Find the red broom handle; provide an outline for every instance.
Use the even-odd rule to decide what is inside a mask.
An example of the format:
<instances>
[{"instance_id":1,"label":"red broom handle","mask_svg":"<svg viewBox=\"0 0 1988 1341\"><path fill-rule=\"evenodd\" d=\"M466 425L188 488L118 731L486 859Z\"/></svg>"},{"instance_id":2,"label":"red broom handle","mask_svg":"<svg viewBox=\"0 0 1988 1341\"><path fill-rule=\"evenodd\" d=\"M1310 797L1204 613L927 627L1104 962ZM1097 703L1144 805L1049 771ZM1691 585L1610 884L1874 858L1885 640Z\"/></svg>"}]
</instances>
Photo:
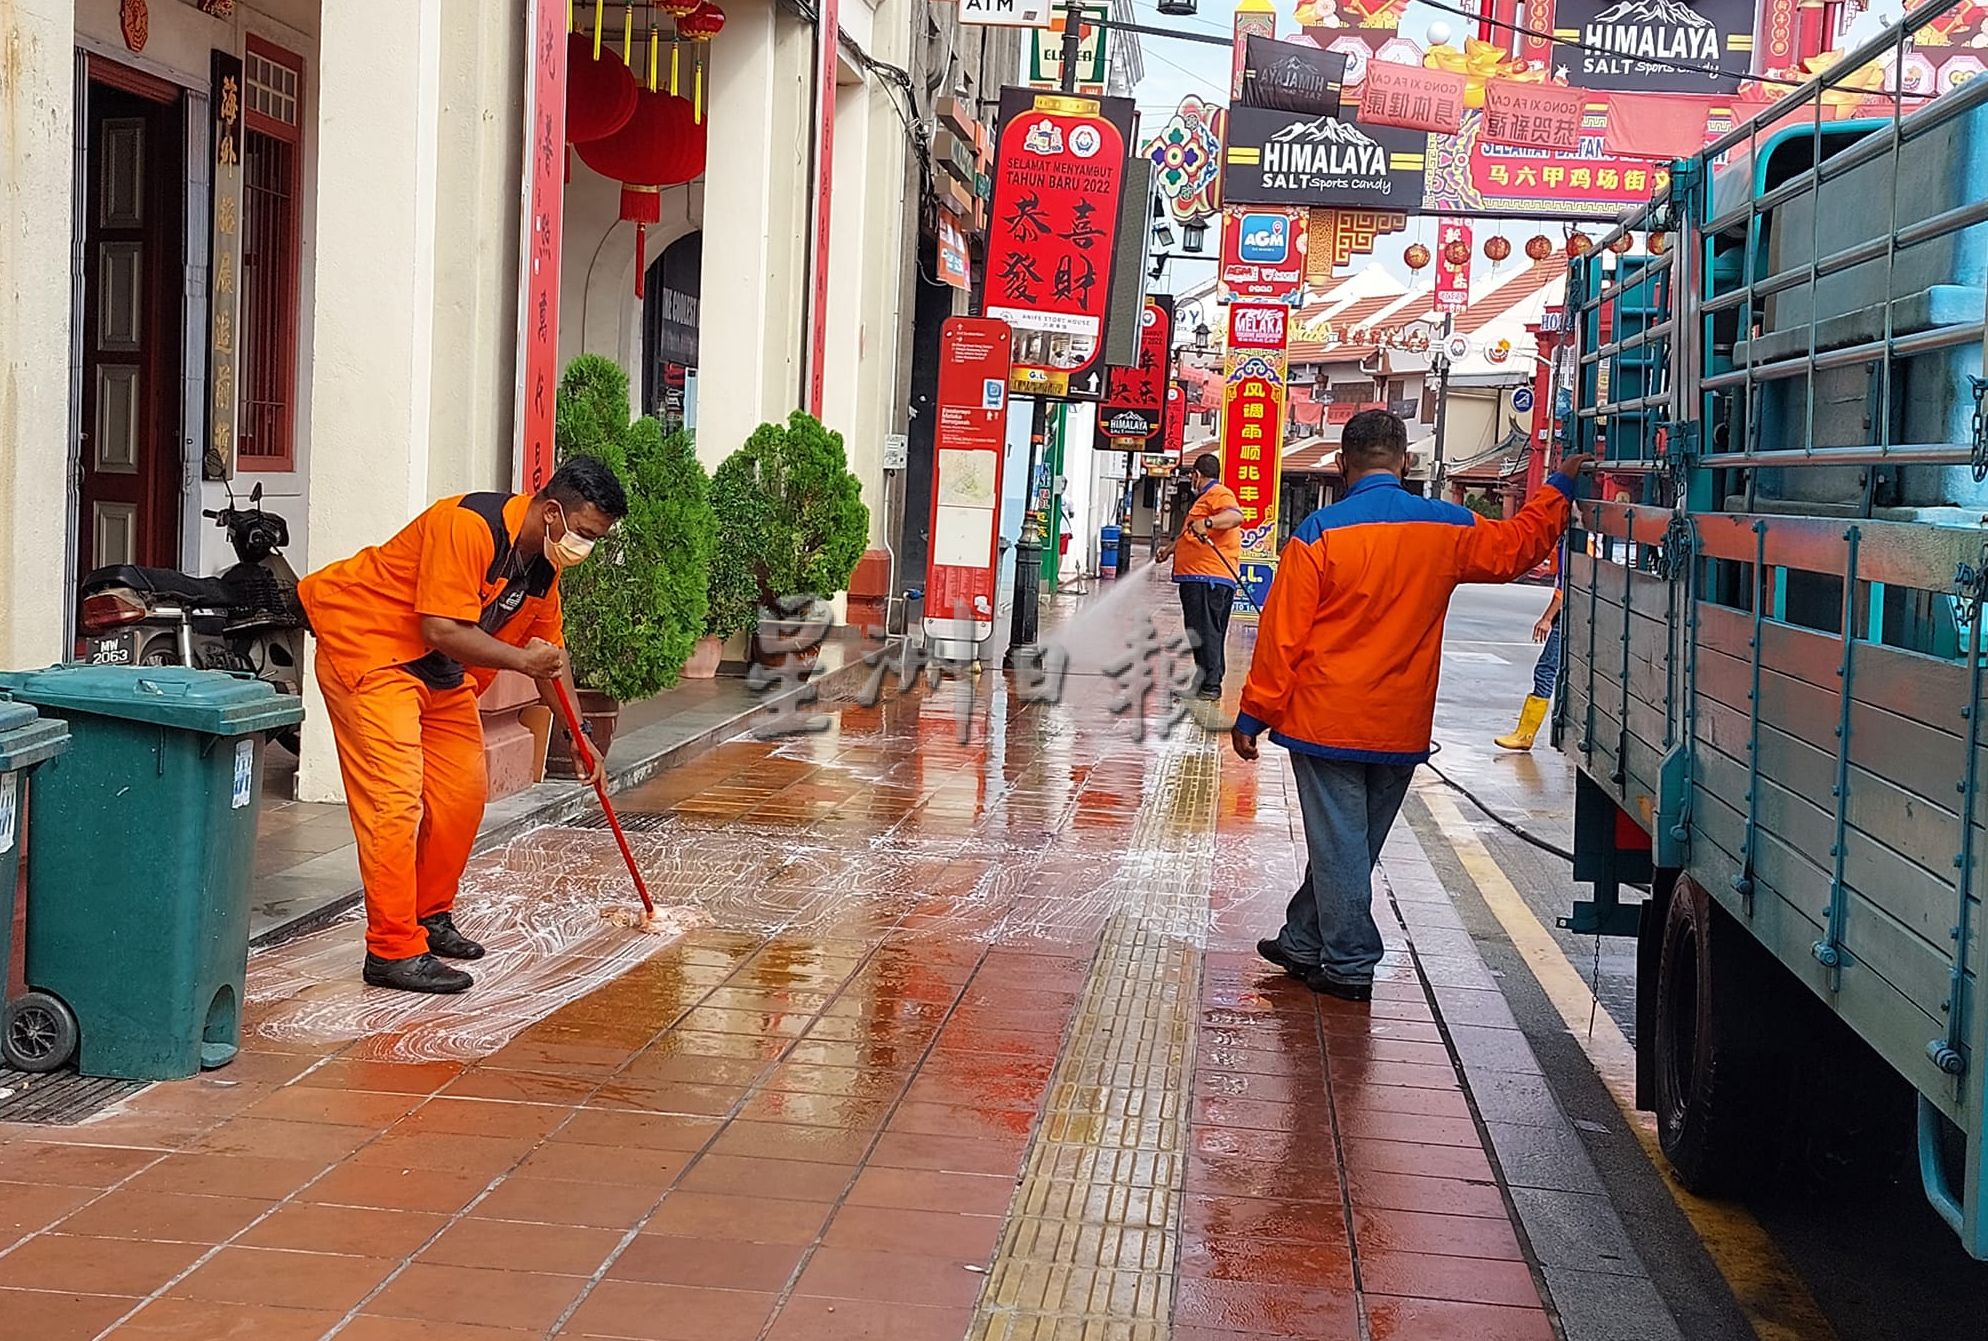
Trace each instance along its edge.
<instances>
[{"instance_id":1,"label":"red broom handle","mask_svg":"<svg viewBox=\"0 0 1988 1341\"><path fill-rule=\"evenodd\" d=\"M655 906L629 846L608 795L604 778L596 775L593 780L594 789L647 914L653 917ZM577 708L562 678L553 681L579 763L590 774L595 774L593 748L583 733Z\"/></svg>"}]
</instances>

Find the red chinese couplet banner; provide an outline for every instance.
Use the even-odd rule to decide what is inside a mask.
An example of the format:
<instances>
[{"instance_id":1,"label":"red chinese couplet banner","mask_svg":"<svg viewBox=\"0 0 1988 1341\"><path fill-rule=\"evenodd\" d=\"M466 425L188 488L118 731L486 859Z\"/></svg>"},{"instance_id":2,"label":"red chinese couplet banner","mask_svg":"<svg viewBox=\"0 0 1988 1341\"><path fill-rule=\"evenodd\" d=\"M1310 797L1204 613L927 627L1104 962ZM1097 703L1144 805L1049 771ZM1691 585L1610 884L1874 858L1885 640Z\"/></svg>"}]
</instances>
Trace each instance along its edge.
<instances>
[{"instance_id":1,"label":"red chinese couplet banner","mask_svg":"<svg viewBox=\"0 0 1988 1341\"><path fill-rule=\"evenodd\" d=\"M519 398L516 484L521 491L532 494L544 485L554 471L554 426L557 383L558 307L563 206L566 81L566 5L558 0L530 0L527 11L529 27L525 180L528 184L520 293Z\"/></svg>"},{"instance_id":2,"label":"red chinese couplet banner","mask_svg":"<svg viewBox=\"0 0 1988 1341\"><path fill-rule=\"evenodd\" d=\"M1580 149L1582 120L1588 95L1580 89L1494 78L1486 84L1482 137L1484 142L1524 148L1572 151Z\"/></svg>"},{"instance_id":3,"label":"red chinese couplet banner","mask_svg":"<svg viewBox=\"0 0 1988 1341\"><path fill-rule=\"evenodd\" d=\"M1166 386L1173 325L1173 299L1171 295L1147 295L1141 316L1142 328L1136 364L1129 368L1111 368L1097 422L1109 445L1100 449L1144 452L1149 450L1164 425Z\"/></svg>"},{"instance_id":4,"label":"red chinese couplet banner","mask_svg":"<svg viewBox=\"0 0 1988 1341\"><path fill-rule=\"evenodd\" d=\"M1461 312L1469 303L1469 274L1472 233L1468 225L1459 221L1445 220L1439 225L1433 289L1433 300L1436 310L1453 313ZM1464 258L1461 264L1453 264L1448 253L1460 242Z\"/></svg>"},{"instance_id":5,"label":"red chinese couplet banner","mask_svg":"<svg viewBox=\"0 0 1988 1341\"><path fill-rule=\"evenodd\" d=\"M1363 123L1454 134L1460 129L1465 104L1466 82L1464 76L1391 61L1373 60L1367 65L1358 119Z\"/></svg>"},{"instance_id":6,"label":"red chinese couplet banner","mask_svg":"<svg viewBox=\"0 0 1988 1341\"><path fill-rule=\"evenodd\" d=\"M941 332L934 439L934 480L924 624L929 636L951 640L981 642L992 632L995 602L999 512L1013 334L1005 322L990 318L947 318Z\"/></svg>"},{"instance_id":7,"label":"red chinese couplet banner","mask_svg":"<svg viewBox=\"0 0 1988 1341\"><path fill-rule=\"evenodd\" d=\"M1240 576L1259 606L1266 597L1275 567L1282 439L1288 369L1288 309L1284 304L1238 303L1230 305L1222 420L1223 479L1236 494L1243 517ZM1244 614L1253 609L1239 595L1237 613Z\"/></svg>"}]
</instances>

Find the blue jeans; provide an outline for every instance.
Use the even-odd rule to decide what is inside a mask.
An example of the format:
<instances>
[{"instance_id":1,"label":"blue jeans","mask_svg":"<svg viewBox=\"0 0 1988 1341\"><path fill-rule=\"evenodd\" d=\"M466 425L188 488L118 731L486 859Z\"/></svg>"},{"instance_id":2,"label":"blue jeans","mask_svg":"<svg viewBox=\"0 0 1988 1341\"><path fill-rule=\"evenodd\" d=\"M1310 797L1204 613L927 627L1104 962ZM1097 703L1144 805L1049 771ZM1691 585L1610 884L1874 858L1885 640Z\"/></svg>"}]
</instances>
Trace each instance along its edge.
<instances>
[{"instance_id":1,"label":"blue jeans","mask_svg":"<svg viewBox=\"0 0 1988 1341\"><path fill-rule=\"evenodd\" d=\"M1554 693L1562 650L1562 628L1560 619L1556 617L1535 665L1533 673L1533 692L1535 696L1550 699Z\"/></svg>"},{"instance_id":2,"label":"blue jeans","mask_svg":"<svg viewBox=\"0 0 1988 1341\"><path fill-rule=\"evenodd\" d=\"M1371 912L1372 874L1387 835L1405 797L1415 766L1353 762L1322 758L1293 751L1291 760L1297 781L1308 855L1306 873L1288 906L1285 925L1277 938L1283 950L1297 962L1320 965L1327 977L1346 984L1369 984L1383 952L1382 938Z\"/></svg>"}]
</instances>

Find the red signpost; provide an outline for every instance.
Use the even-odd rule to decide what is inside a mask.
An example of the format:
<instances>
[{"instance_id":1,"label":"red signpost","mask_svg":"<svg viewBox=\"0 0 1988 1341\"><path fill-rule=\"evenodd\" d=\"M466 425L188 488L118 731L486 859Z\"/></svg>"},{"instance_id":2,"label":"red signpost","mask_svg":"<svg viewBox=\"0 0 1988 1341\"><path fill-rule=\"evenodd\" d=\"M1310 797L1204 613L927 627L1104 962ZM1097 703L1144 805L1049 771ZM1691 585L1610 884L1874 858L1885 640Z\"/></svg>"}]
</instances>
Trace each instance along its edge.
<instances>
[{"instance_id":1,"label":"red signpost","mask_svg":"<svg viewBox=\"0 0 1988 1341\"><path fill-rule=\"evenodd\" d=\"M930 637L979 643L991 634L994 616L1000 505L1013 334L1005 322L990 318L952 317L945 322L941 333L934 446L934 480L924 624Z\"/></svg>"}]
</instances>

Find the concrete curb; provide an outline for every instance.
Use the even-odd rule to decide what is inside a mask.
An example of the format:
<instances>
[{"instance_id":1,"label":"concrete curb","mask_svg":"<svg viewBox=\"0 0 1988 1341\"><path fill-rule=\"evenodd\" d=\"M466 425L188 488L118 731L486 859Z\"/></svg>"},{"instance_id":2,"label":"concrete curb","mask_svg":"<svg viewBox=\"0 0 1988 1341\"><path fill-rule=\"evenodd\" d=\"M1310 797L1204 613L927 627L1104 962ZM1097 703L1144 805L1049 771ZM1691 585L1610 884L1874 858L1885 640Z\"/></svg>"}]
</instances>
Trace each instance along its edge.
<instances>
[{"instance_id":1,"label":"concrete curb","mask_svg":"<svg viewBox=\"0 0 1988 1341\"><path fill-rule=\"evenodd\" d=\"M1533 1050L1414 831L1403 823L1394 828L1380 858L1383 876L1457 1063L1496 1167L1528 1242L1528 1251L1567 1341L1683 1341L1683 1335L1631 1241L1579 1136L1553 1095Z\"/></svg>"},{"instance_id":2,"label":"concrete curb","mask_svg":"<svg viewBox=\"0 0 1988 1341\"><path fill-rule=\"evenodd\" d=\"M641 785L668 768L687 761L740 734L755 713L796 700L805 688L813 688L819 701L837 700L851 694L871 671L859 656L852 655L845 663L793 688L763 697L742 711L728 711L688 737L680 735L681 726L672 721L656 723L616 739L612 752L627 751L628 762L611 766L606 785L613 794ZM534 829L564 823L590 810L597 804L591 788L567 781L545 781L489 805L472 854L485 853ZM251 949L267 948L323 928L360 903L364 890L356 884L348 892L268 928L250 939Z\"/></svg>"}]
</instances>

